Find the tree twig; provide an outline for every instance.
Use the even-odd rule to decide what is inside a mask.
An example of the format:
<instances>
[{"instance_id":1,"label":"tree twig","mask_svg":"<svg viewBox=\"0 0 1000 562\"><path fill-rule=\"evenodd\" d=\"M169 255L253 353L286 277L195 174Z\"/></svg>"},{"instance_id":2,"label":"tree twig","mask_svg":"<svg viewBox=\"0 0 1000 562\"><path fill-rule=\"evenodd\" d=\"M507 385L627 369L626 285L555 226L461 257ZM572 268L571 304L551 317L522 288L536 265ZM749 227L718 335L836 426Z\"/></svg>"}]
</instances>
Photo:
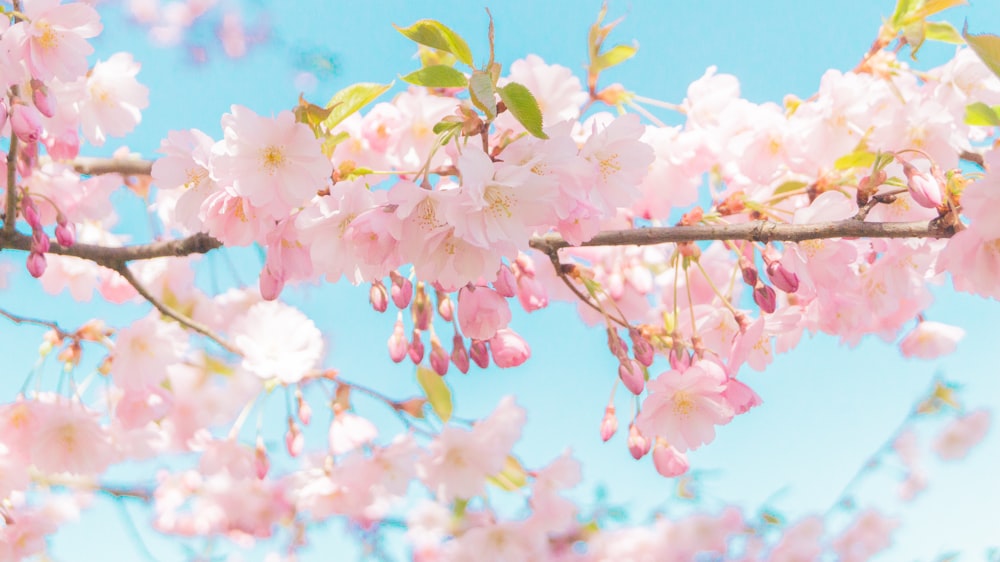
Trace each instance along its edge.
<instances>
[{"instance_id":1,"label":"tree twig","mask_svg":"<svg viewBox=\"0 0 1000 562\"><path fill-rule=\"evenodd\" d=\"M28 324L46 327L54 331L61 338L71 338L72 334L60 328L57 323L49 321L21 316L13 314L2 309L0 309L0 315L17 324Z\"/></svg>"},{"instance_id":2,"label":"tree twig","mask_svg":"<svg viewBox=\"0 0 1000 562\"><path fill-rule=\"evenodd\" d=\"M131 261L144 260L163 257L179 257L195 254L204 254L223 245L220 241L205 233L198 233L185 238L138 245L115 247L77 243L70 247L64 247L52 241L48 253L81 258L115 269L117 265ZM0 249L10 249L30 251L32 237L16 232L7 233L3 231L0 235Z\"/></svg>"},{"instance_id":3,"label":"tree twig","mask_svg":"<svg viewBox=\"0 0 1000 562\"><path fill-rule=\"evenodd\" d=\"M10 138L9 147L7 156L6 201L3 229L3 234L10 234L14 232L16 220L17 194L16 184L17 170L18 145L19 139L12 131ZM11 87L11 101L18 96L19 87L15 85Z\"/></svg>"},{"instance_id":4,"label":"tree twig","mask_svg":"<svg viewBox=\"0 0 1000 562\"><path fill-rule=\"evenodd\" d=\"M239 350L209 328L177 311L161 301L147 290L134 276L128 267L123 263L114 268L138 293L164 315L175 320L183 326L207 337L231 353L242 355Z\"/></svg>"},{"instance_id":5,"label":"tree twig","mask_svg":"<svg viewBox=\"0 0 1000 562\"><path fill-rule=\"evenodd\" d=\"M87 175L119 174L128 176L145 175L151 175L151 171L154 161L134 158L110 158L78 157L72 161L73 168L77 173Z\"/></svg>"},{"instance_id":6,"label":"tree twig","mask_svg":"<svg viewBox=\"0 0 1000 562\"><path fill-rule=\"evenodd\" d=\"M657 245L655 244L719 240L743 240L763 242L779 241L794 242L819 239L842 238L948 238L955 234L952 229L941 227L927 221L905 222L864 222L851 219L841 221L801 224L779 223L759 220L741 224L727 225L705 225L643 228L600 232L581 246ZM530 246L547 254L552 250L570 247L570 243L554 232L534 237L528 242Z\"/></svg>"}]
</instances>

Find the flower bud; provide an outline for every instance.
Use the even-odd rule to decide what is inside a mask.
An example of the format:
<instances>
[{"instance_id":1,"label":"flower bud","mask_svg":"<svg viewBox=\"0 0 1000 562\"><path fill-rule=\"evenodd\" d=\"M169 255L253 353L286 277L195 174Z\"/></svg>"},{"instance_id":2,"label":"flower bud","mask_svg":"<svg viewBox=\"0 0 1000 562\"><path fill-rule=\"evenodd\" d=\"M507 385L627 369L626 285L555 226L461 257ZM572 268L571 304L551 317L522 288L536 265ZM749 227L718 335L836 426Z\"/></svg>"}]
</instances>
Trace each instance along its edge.
<instances>
[{"instance_id":1,"label":"flower bud","mask_svg":"<svg viewBox=\"0 0 1000 562\"><path fill-rule=\"evenodd\" d=\"M436 295L438 304L437 309L439 316L444 320L448 322L452 322L454 309L452 302L446 293L437 290Z\"/></svg>"},{"instance_id":2,"label":"flower bud","mask_svg":"<svg viewBox=\"0 0 1000 562\"><path fill-rule=\"evenodd\" d=\"M259 290L263 300L272 301L278 298L284 286L284 279L279 275L272 272L271 268L266 265L261 272L259 279Z\"/></svg>"},{"instance_id":3,"label":"flower bud","mask_svg":"<svg viewBox=\"0 0 1000 562\"><path fill-rule=\"evenodd\" d=\"M464 340L462 336L456 333L453 338L453 350L451 356L451 362L464 374L468 372L470 365L469 356L464 344Z\"/></svg>"},{"instance_id":4,"label":"flower bud","mask_svg":"<svg viewBox=\"0 0 1000 562\"><path fill-rule=\"evenodd\" d=\"M640 433L634 423L629 425L629 434L627 444L630 453L634 459L638 460L644 456L649 452L651 445L650 441Z\"/></svg>"},{"instance_id":5,"label":"flower bud","mask_svg":"<svg viewBox=\"0 0 1000 562\"><path fill-rule=\"evenodd\" d=\"M430 363L432 368L438 375L443 376L447 373L450 364L450 360L449 356L435 336L431 338L431 344L432 348L430 356Z\"/></svg>"},{"instance_id":6,"label":"flower bud","mask_svg":"<svg viewBox=\"0 0 1000 562\"><path fill-rule=\"evenodd\" d=\"M37 229L33 231L32 238L31 251L44 254L50 250L50 240L47 234L41 229Z\"/></svg>"},{"instance_id":7,"label":"flower bud","mask_svg":"<svg viewBox=\"0 0 1000 562\"><path fill-rule=\"evenodd\" d=\"M298 428L293 419L289 416L288 423L288 429L285 436L285 440L286 448L290 456L294 458L300 455L304 446L304 437L302 433Z\"/></svg>"},{"instance_id":8,"label":"flower bud","mask_svg":"<svg viewBox=\"0 0 1000 562\"><path fill-rule=\"evenodd\" d=\"M30 82L32 90L32 99L33 103L40 113L46 117L51 118L55 115L54 106L50 95L48 89L43 82L34 78Z\"/></svg>"},{"instance_id":9,"label":"flower bud","mask_svg":"<svg viewBox=\"0 0 1000 562\"><path fill-rule=\"evenodd\" d=\"M619 376L626 388L635 395L640 395L644 388L645 380L642 366L637 361L628 358L620 362L619 371Z\"/></svg>"},{"instance_id":10,"label":"flower bud","mask_svg":"<svg viewBox=\"0 0 1000 562\"><path fill-rule=\"evenodd\" d=\"M605 413L600 425L600 434L602 441L606 442L611 439L617 430L617 418L615 414L615 407L609 404L606 409Z\"/></svg>"},{"instance_id":11,"label":"flower bud","mask_svg":"<svg viewBox=\"0 0 1000 562\"><path fill-rule=\"evenodd\" d=\"M763 312L770 313L774 312L777 304L775 291L769 286L762 283L754 288L753 297L755 302Z\"/></svg>"},{"instance_id":12,"label":"flower bud","mask_svg":"<svg viewBox=\"0 0 1000 562\"><path fill-rule=\"evenodd\" d=\"M515 332L509 329L505 328L498 331L489 341L489 345L492 355L494 363L499 367L504 368L516 367L522 364L527 360L531 353L530 348L526 342Z\"/></svg>"},{"instance_id":13,"label":"flower bud","mask_svg":"<svg viewBox=\"0 0 1000 562\"><path fill-rule=\"evenodd\" d=\"M654 355L655 351L651 343L637 330L631 328L630 335L633 346L633 353L636 360L645 367L650 367L654 359Z\"/></svg>"},{"instance_id":14,"label":"flower bud","mask_svg":"<svg viewBox=\"0 0 1000 562\"><path fill-rule=\"evenodd\" d=\"M412 338L409 346L408 353L411 360L414 364L419 364L423 359L425 351L424 345L422 342L419 329L415 328L412 333Z\"/></svg>"},{"instance_id":15,"label":"flower bud","mask_svg":"<svg viewBox=\"0 0 1000 562\"><path fill-rule=\"evenodd\" d=\"M80 143L79 136L75 129L66 129L62 134L47 134L43 139L47 152L52 159L62 161L67 160L71 160L77 157L79 153Z\"/></svg>"},{"instance_id":16,"label":"flower bud","mask_svg":"<svg viewBox=\"0 0 1000 562\"><path fill-rule=\"evenodd\" d=\"M927 208L937 208L943 203L943 196L941 185L932 177L928 174L921 172L915 167L907 162L903 162L904 172L907 178L907 185L909 193L915 202L920 205Z\"/></svg>"},{"instance_id":17,"label":"flower bud","mask_svg":"<svg viewBox=\"0 0 1000 562\"><path fill-rule=\"evenodd\" d=\"M745 284L752 287L757 285L758 273L756 268L752 262L744 256L741 255L738 261L739 266L741 269L741 273Z\"/></svg>"},{"instance_id":18,"label":"flower bud","mask_svg":"<svg viewBox=\"0 0 1000 562\"><path fill-rule=\"evenodd\" d=\"M254 466L258 479L263 480L266 476L269 469L269 461L262 437L258 435L256 443L254 459Z\"/></svg>"},{"instance_id":19,"label":"flower bud","mask_svg":"<svg viewBox=\"0 0 1000 562\"><path fill-rule=\"evenodd\" d=\"M772 261L767 265L766 272L769 279L779 290L788 293L795 293L799 286L799 280L796 273L790 271L782 265L780 261Z\"/></svg>"},{"instance_id":20,"label":"flower bud","mask_svg":"<svg viewBox=\"0 0 1000 562\"><path fill-rule=\"evenodd\" d=\"M384 285L380 280L377 280L372 283L369 296L370 302L374 310L381 313L387 311L388 299L388 295Z\"/></svg>"},{"instance_id":21,"label":"flower bud","mask_svg":"<svg viewBox=\"0 0 1000 562\"><path fill-rule=\"evenodd\" d=\"M484 369L489 366L489 351L485 341L479 340L472 340L469 353L471 358L480 368Z\"/></svg>"},{"instance_id":22,"label":"flower bud","mask_svg":"<svg viewBox=\"0 0 1000 562\"><path fill-rule=\"evenodd\" d=\"M409 306L411 300L413 295L413 286L411 282L394 271L390 271L391 285L391 297L397 308L404 309Z\"/></svg>"},{"instance_id":23,"label":"flower bud","mask_svg":"<svg viewBox=\"0 0 1000 562\"><path fill-rule=\"evenodd\" d=\"M657 437L655 446L652 457L654 465L658 473L664 477L671 478L679 476L687 472L689 465L686 455L667 443L664 439Z\"/></svg>"},{"instance_id":24,"label":"flower bud","mask_svg":"<svg viewBox=\"0 0 1000 562\"><path fill-rule=\"evenodd\" d=\"M58 224L55 230L55 233L57 241L60 245L67 248L72 246L75 242L75 227L73 223L67 223L65 224Z\"/></svg>"},{"instance_id":25,"label":"flower bud","mask_svg":"<svg viewBox=\"0 0 1000 562\"><path fill-rule=\"evenodd\" d=\"M34 107L19 103L14 105L11 117L11 125L13 133L22 141L29 144L37 142L41 135L42 129L42 117L38 110Z\"/></svg>"},{"instance_id":26,"label":"flower bud","mask_svg":"<svg viewBox=\"0 0 1000 562\"><path fill-rule=\"evenodd\" d=\"M295 395L299 420L305 425L309 425L311 420L312 412L311 406L309 404L305 399L301 389L297 389Z\"/></svg>"},{"instance_id":27,"label":"flower bud","mask_svg":"<svg viewBox=\"0 0 1000 562\"><path fill-rule=\"evenodd\" d=\"M394 362L399 363L406 357L408 350L408 343L406 339L403 322L400 313L395 324L393 332L388 341L388 345L390 357Z\"/></svg>"}]
</instances>

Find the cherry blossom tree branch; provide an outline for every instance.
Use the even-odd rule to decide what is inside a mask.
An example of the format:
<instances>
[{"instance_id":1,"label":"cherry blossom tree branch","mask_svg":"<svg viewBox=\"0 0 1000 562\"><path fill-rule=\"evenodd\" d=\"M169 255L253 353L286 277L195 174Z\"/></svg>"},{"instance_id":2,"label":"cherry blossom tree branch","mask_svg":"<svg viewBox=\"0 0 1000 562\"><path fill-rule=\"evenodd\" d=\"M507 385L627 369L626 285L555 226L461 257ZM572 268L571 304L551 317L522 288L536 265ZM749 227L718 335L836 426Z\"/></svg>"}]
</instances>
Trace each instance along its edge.
<instances>
[{"instance_id":1,"label":"cherry blossom tree branch","mask_svg":"<svg viewBox=\"0 0 1000 562\"><path fill-rule=\"evenodd\" d=\"M6 198L3 234L10 234L14 232L16 215L17 199L16 180L17 174L18 136L11 133L7 157ZM18 96L18 86L11 86L12 99ZM13 104L10 109L13 110Z\"/></svg>"},{"instance_id":2,"label":"cherry blossom tree branch","mask_svg":"<svg viewBox=\"0 0 1000 562\"><path fill-rule=\"evenodd\" d=\"M899 222L866 222L850 220L804 224L792 224L758 220L742 224L726 225L706 225L641 228L600 232L581 246L657 245L655 244L719 240L743 240L761 242L781 241L788 242L835 238L949 238L955 233L954 229L940 225L933 221ZM551 233L532 238L529 243L531 247L547 254L562 248L571 247L570 243L557 234Z\"/></svg>"},{"instance_id":3,"label":"cherry blossom tree branch","mask_svg":"<svg viewBox=\"0 0 1000 562\"><path fill-rule=\"evenodd\" d=\"M72 334L60 328L58 324L54 322L38 319L20 316L6 311L7 310L0 309L0 315L17 324L28 324L46 327L52 330L61 338L70 338Z\"/></svg>"},{"instance_id":4,"label":"cherry blossom tree branch","mask_svg":"<svg viewBox=\"0 0 1000 562\"><path fill-rule=\"evenodd\" d=\"M175 320L183 326L207 337L231 353L241 355L239 350L209 328L179 312L161 301L146 289L134 276L126 264L122 263L115 269L138 293L164 315Z\"/></svg>"},{"instance_id":5,"label":"cherry blossom tree branch","mask_svg":"<svg viewBox=\"0 0 1000 562\"><path fill-rule=\"evenodd\" d=\"M206 233L197 233L186 238L145 244L115 247L77 243L68 248L52 242L48 253L86 259L113 269L126 262L166 257L179 257L195 254L203 254L222 246L221 242ZM0 233L0 249L31 250L31 237L17 232L4 232Z\"/></svg>"},{"instance_id":6,"label":"cherry blossom tree branch","mask_svg":"<svg viewBox=\"0 0 1000 562\"><path fill-rule=\"evenodd\" d=\"M129 176L144 175L150 175L154 161L135 158L112 158L78 157L72 161L73 168L78 174L89 175L118 174Z\"/></svg>"}]
</instances>

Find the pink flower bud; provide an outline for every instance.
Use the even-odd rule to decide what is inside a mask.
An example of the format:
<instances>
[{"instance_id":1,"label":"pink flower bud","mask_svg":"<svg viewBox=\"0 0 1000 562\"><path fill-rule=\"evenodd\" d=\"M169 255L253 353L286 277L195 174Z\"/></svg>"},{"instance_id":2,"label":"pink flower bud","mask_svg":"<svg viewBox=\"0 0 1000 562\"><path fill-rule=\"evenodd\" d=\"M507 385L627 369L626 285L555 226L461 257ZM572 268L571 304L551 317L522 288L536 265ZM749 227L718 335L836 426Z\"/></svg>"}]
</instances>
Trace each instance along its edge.
<instances>
[{"instance_id":1,"label":"pink flower bud","mask_svg":"<svg viewBox=\"0 0 1000 562\"><path fill-rule=\"evenodd\" d=\"M44 274L47 266L46 260L44 254L33 252L31 252L28 257L26 264L27 270L33 277L38 278Z\"/></svg>"},{"instance_id":2,"label":"pink flower bud","mask_svg":"<svg viewBox=\"0 0 1000 562\"><path fill-rule=\"evenodd\" d=\"M479 340L472 340L470 347L470 356L477 366L483 369L487 368L489 365L489 351L485 341Z\"/></svg>"},{"instance_id":3,"label":"pink flower bud","mask_svg":"<svg viewBox=\"0 0 1000 562\"><path fill-rule=\"evenodd\" d=\"M47 234L41 229L37 229L33 231L32 238L31 251L44 254L50 250L50 240Z\"/></svg>"},{"instance_id":4,"label":"pink flower bud","mask_svg":"<svg viewBox=\"0 0 1000 562\"><path fill-rule=\"evenodd\" d=\"M778 289L788 293L795 293L799 286L799 280L796 274L790 271L782 265L780 261L772 261L767 265L766 272L769 279Z\"/></svg>"},{"instance_id":5,"label":"pink flower bud","mask_svg":"<svg viewBox=\"0 0 1000 562\"><path fill-rule=\"evenodd\" d=\"M763 312L772 313L776 310L776 293L769 285L759 284L754 290L753 295L753 299Z\"/></svg>"},{"instance_id":6,"label":"pink flower bud","mask_svg":"<svg viewBox=\"0 0 1000 562\"><path fill-rule=\"evenodd\" d=\"M620 378L627 389L635 395L640 395L644 388L645 380L642 366L637 361L627 358L621 362L618 370Z\"/></svg>"},{"instance_id":7,"label":"pink flower bud","mask_svg":"<svg viewBox=\"0 0 1000 562\"><path fill-rule=\"evenodd\" d=\"M456 333L453 338L453 350L451 356L451 362L464 374L468 372L470 365L469 356L464 344L464 339L460 334Z\"/></svg>"},{"instance_id":8,"label":"pink flower bud","mask_svg":"<svg viewBox=\"0 0 1000 562\"><path fill-rule=\"evenodd\" d=\"M312 414L312 410L309 404L305 399L301 390L296 390L296 401L299 420L305 425L309 425Z\"/></svg>"},{"instance_id":9,"label":"pink flower bud","mask_svg":"<svg viewBox=\"0 0 1000 562\"><path fill-rule=\"evenodd\" d=\"M391 282L391 297L397 308L404 309L409 306L411 300L413 295L413 286L411 282L396 272L390 272Z\"/></svg>"},{"instance_id":10,"label":"pink flower bud","mask_svg":"<svg viewBox=\"0 0 1000 562\"><path fill-rule=\"evenodd\" d=\"M412 333L412 338L408 350L409 357L414 364L419 364L423 359L425 351L425 348L421 338L419 329L414 329Z\"/></svg>"},{"instance_id":11,"label":"pink flower bud","mask_svg":"<svg viewBox=\"0 0 1000 562\"><path fill-rule=\"evenodd\" d=\"M687 472L689 468L689 463L685 454L679 451L664 440L658 437L656 443L652 456L654 465L658 473L663 476L669 478L677 477Z\"/></svg>"},{"instance_id":12,"label":"pink flower bud","mask_svg":"<svg viewBox=\"0 0 1000 562\"><path fill-rule=\"evenodd\" d=\"M274 273L271 268L266 265L261 272L259 279L259 290L263 300L272 301L278 298L284 286L284 279L279 275Z\"/></svg>"},{"instance_id":13,"label":"pink flower bud","mask_svg":"<svg viewBox=\"0 0 1000 562\"><path fill-rule=\"evenodd\" d=\"M269 461L262 437L258 436L256 444L254 459L254 467L258 479L263 480L266 476L269 469Z\"/></svg>"},{"instance_id":14,"label":"pink flower bud","mask_svg":"<svg viewBox=\"0 0 1000 562\"><path fill-rule=\"evenodd\" d=\"M304 437L297 427L293 420L289 417L288 431L286 432L285 439L286 449L291 457L298 457L301 453L304 447Z\"/></svg>"},{"instance_id":15,"label":"pink flower bud","mask_svg":"<svg viewBox=\"0 0 1000 562\"><path fill-rule=\"evenodd\" d=\"M42 129L42 117L38 110L34 107L23 104L14 105L11 117L11 125L13 133L22 141L29 144L37 142L41 135Z\"/></svg>"},{"instance_id":16,"label":"pink flower bud","mask_svg":"<svg viewBox=\"0 0 1000 562\"><path fill-rule=\"evenodd\" d=\"M75 224L67 222L65 223L57 224L55 231L57 242L64 247L71 247L75 242Z\"/></svg>"},{"instance_id":17,"label":"pink flower bud","mask_svg":"<svg viewBox=\"0 0 1000 562\"><path fill-rule=\"evenodd\" d=\"M633 346L633 353L636 360L645 367L650 367L654 359L655 350L651 344L638 330L632 329L630 335Z\"/></svg>"},{"instance_id":18,"label":"pink flower bud","mask_svg":"<svg viewBox=\"0 0 1000 562\"><path fill-rule=\"evenodd\" d=\"M440 317L447 322L451 322L453 319L453 304L449 297L444 292L437 292L438 305L437 309Z\"/></svg>"},{"instance_id":19,"label":"pink flower bud","mask_svg":"<svg viewBox=\"0 0 1000 562\"><path fill-rule=\"evenodd\" d=\"M22 215L32 230L40 230L42 226L38 212L37 207L30 196L26 192L21 199L21 209Z\"/></svg>"},{"instance_id":20,"label":"pink flower bud","mask_svg":"<svg viewBox=\"0 0 1000 562\"><path fill-rule=\"evenodd\" d=\"M43 140L49 156L56 160L71 160L77 157L79 153L80 143L79 136L75 129L68 129L59 135L47 134Z\"/></svg>"},{"instance_id":21,"label":"pink flower bud","mask_svg":"<svg viewBox=\"0 0 1000 562\"><path fill-rule=\"evenodd\" d=\"M609 350L612 354L620 359L627 356L628 350L627 344L619 337L616 329L612 328L607 328L607 343Z\"/></svg>"},{"instance_id":22,"label":"pink flower bud","mask_svg":"<svg viewBox=\"0 0 1000 562\"><path fill-rule=\"evenodd\" d=\"M506 264L502 264L497 274L497 278L493 283L493 288L502 296L506 298L514 297L517 293L517 282L513 273Z\"/></svg>"},{"instance_id":23,"label":"pink flower bud","mask_svg":"<svg viewBox=\"0 0 1000 562\"><path fill-rule=\"evenodd\" d=\"M23 143L20 148L16 165L17 172L24 178L30 177L38 164L38 147L39 143Z\"/></svg>"},{"instance_id":24,"label":"pink flower bud","mask_svg":"<svg viewBox=\"0 0 1000 562\"><path fill-rule=\"evenodd\" d=\"M369 296L370 302L374 310L378 312L384 312L387 310L388 300L388 295L385 287L380 280L377 280L372 283Z\"/></svg>"},{"instance_id":25,"label":"pink flower bud","mask_svg":"<svg viewBox=\"0 0 1000 562\"><path fill-rule=\"evenodd\" d=\"M758 273L756 268L751 261L744 256L742 254L738 261L739 266L741 269L741 273L745 284L752 287L757 285Z\"/></svg>"},{"instance_id":26,"label":"pink flower bud","mask_svg":"<svg viewBox=\"0 0 1000 562\"><path fill-rule=\"evenodd\" d=\"M629 427L629 434L627 444L630 453L634 459L639 460L649 452L651 445L650 441L640 433L640 432L633 422Z\"/></svg>"},{"instance_id":27,"label":"pink flower bud","mask_svg":"<svg viewBox=\"0 0 1000 562\"><path fill-rule=\"evenodd\" d=\"M600 434L602 441L607 442L617 432L617 419L615 413L615 409L613 405L608 405L600 426Z\"/></svg>"},{"instance_id":28,"label":"pink flower bud","mask_svg":"<svg viewBox=\"0 0 1000 562\"><path fill-rule=\"evenodd\" d=\"M943 203L943 196L941 185L934 178L927 174L919 171L915 166L903 161L904 173L907 178L907 185L910 195L917 204L927 208L937 208Z\"/></svg>"},{"instance_id":29,"label":"pink flower bud","mask_svg":"<svg viewBox=\"0 0 1000 562\"><path fill-rule=\"evenodd\" d=\"M404 327L400 313L395 324L393 332L388 341L389 354L392 360L397 363L401 362L406 357L408 350L408 343L405 334Z\"/></svg>"},{"instance_id":30,"label":"pink flower bud","mask_svg":"<svg viewBox=\"0 0 1000 562\"><path fill-rule=\"evenodd\" d=\"M515 332L505 328L498 331L489 341L489 345L492 355L494 363L499 367L503 368L516 367L522 364L527 360L531 353L530 348L526 342Z\"/></svg>"},{"instance_id":31,"label":"pink flower bud","mask_svg":"<svg viewBox=\"0 0 1000 562\"><path fill-rule=\"evenodd\" d=\"M32 100L35 106L41 114L48 118L52 118L55 114L54 107L47 88L44 83L37 79L33 78L30 82L32 90Z\"/></svg>"},{"instance_id":32,"label":"pink flower bud","mask_svg":"<svg viewBox=\"0 0 1000 562\"><path fill-rule=\"evenodd\" d=\"M429 330L433 319L433 309L429 298L424 290L423 283L418 283L416 292L411 307L411 311L413 315L413 321L417 329L422 330Z\"/></svg>"},{"instance_id":33,"label":"pink flower bud","mask_svg":"<svg viewBox=\"0 0 1000 562\"><path fill-rule=\"evenodd\" d=\"M431 346L430 363L432 368L438 375L443 376L446 374L449 368L450 360L449 356L440 343L436 338L432 337L431 342Z\"/></svg>"}]
</instances>

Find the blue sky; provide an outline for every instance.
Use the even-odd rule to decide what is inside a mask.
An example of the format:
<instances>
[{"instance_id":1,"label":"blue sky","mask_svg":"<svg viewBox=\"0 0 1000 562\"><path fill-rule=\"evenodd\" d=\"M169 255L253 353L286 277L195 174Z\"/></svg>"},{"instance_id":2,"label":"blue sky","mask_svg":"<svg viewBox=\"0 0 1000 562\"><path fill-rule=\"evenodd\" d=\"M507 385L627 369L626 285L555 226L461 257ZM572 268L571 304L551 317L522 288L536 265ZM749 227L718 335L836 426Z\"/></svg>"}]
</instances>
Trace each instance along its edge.
<instances>
[{"instance_id":1,"label":"blue sky","mask_svg":"<svg viewBox=\"0 0 1000 562\"><path fill-rule=\"evenodd\" d=\"M936 371L962 384L969 407L1000 407L999 348L995 327L1000 305L955 293L944 285L927 317L964 326L969 332L956 354L929 363L902 359L895 347L870 338L851 350L824 336L807 339L794 352L778 358L768 371L740 376L764 398L764 405L719 430L715 443L690 455L693 467L705 471L701 489L709 510L730 502L744 507L749 515L766 504L791 518L829 508L853 474L894 429ZM168 130L196 127L218 138L220 116L236 102L265 115L292 107L297 98L292 63L301 51L320 46L335 53L339 71L306 95L320 104L345 85L358 81L387 82L416 68L412 45L391 27L424 18L439 19L467 38L478 60L486 58L486 16L482 3L461 1L413 2L397 0L366 4L330 1L266 4L277 40L234 63L218 55L207 65L191 66L182 50L155 49L113 10L105 19L106 33L95 42L97 59L127 49L144 65L138 79L150 87L150 106L128 147L151 157ZM688 85L712 65L739 78L744 96L754 102L779 101L787 93L810 96L827 68L849 69L858 61L893 6L889 0L858 0L830 2L713 0L677 2L611 1L610 17L627 16L611 38L618 42L639 41L639 55L605 77L645 96L679 103ZM611 501L627 506L636 522L657 510L678 514L687 508L672 497L674 483L658 477L648 459L635 463L626 452L622 432L608 444L601 444L597 429L616 369L601 330L582 327L571 305L559 304L532 314L516 313L513 325L532 344L533 358L521 369L450 375L460 417L475 417L489 412L503 394L514 394L530 414L524 437L517 450L528 465L544 464L569 446L584 463L584 480L575 497L589 503L598 484L607 485ZM949 550L965 551L967 560L980 559L988 546L1000 546L1000 522L994 510L1000 499L994 468L1000 463L1000 432L993 431L965 464L929 464L930 490L903 509L892 499L896 474L870 480L862 495L903 520L894 549L881 560L929 560ZM284 296L310 314L329 338L329 364L353 380L403 396L416 393L411 368L391 364L384 349L394 318L370 311L365 288L323 286L288 290ZM496 22L498 59L507 65L530 52L583 73L586 32L599 7L599 2L509 0L489 4ZM18 272L0 298L3 309L49 317L71 327L100 314L119 324L144 312L140 306L112 308L96 303L75 306L67 297L50 298L22 271L24 254L0 254ZM101 501L83 523L67 527L53 543L57 559L133 560L138 556L111 504ZM0 341L10 373L0 384L3 399L10 400L30 366L40 330L5 326ZM972 30L1000 32L1000 13L985 0L946 15L959 28L966 17ZM355 557L338 524L323 528L318 545ZM150 546L168 561L185 554L167 539L147 536ZM951 47L928 47L921 54L921 65L942 63L951 54ZM252 252L232 253L239 270L254 271L260 266ZM224 256L207 255L201 279L205 284L210 270L227 271ZM365 410L395 429L386 413L363 403ZM316 547L305 552L305 560L330 556ZM92 154L107 154L123 141L113 140ZM145 513L130 505L134 519L142 527Z\"/></svg>"}]
</instances>

